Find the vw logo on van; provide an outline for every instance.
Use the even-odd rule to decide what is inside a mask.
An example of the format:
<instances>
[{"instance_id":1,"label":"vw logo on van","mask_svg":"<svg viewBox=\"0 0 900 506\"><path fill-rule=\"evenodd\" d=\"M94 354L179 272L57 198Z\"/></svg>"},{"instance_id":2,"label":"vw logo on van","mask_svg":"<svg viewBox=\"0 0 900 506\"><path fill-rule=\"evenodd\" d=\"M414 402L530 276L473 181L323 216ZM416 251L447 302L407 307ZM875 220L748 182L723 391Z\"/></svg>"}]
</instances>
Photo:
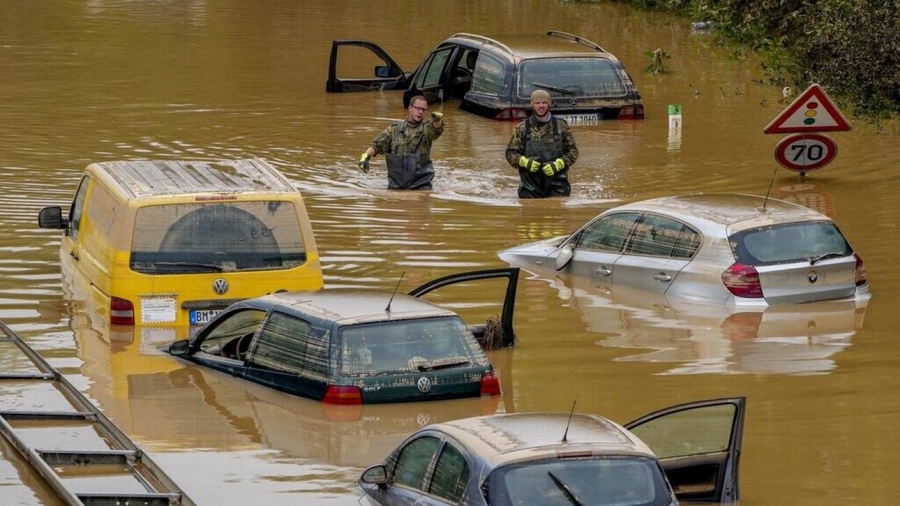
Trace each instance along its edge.
<instances>
[{"instance_id":1,"label":"vw logo on van","mask_svg":"<svg viewBox=\"0 0 900 506\"><path fill-rule=\"evenodd\" d=\"M817 282L818 276L816 272L811 270L808 274L808 280L811 284Z\"/></svg>"},{"instance_id":2,"label":"vw logo on van","mask_svg":"<svg viewBox=\"0 0 900 506\"><path fill-rule=\"evenodd\" d=\"M213 289L215 293L219 295L223 295L227 292L229 288L229 284L227 280L223 278L217 278L213 283Z\"/></svg>"},{"instance_id":3,"label":"vw logo on van","mask_svg":"<svg viewBox=\"0 0 900 506\"><path fill-rule=\"evenodd\" d=\"M419 391L423 393L429 392L432 386L431 382L428 378L423 376L418 379L416 384Z\"/></svg>"}]
</instances>

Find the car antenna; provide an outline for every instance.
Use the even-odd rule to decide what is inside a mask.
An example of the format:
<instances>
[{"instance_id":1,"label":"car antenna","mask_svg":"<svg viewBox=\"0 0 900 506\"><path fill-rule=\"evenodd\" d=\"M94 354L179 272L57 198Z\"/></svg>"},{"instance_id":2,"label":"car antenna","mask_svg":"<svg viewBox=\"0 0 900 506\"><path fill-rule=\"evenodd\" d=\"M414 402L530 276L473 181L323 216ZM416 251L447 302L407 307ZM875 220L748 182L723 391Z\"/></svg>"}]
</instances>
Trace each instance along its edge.
<instances>
[{"instance_id":1,"label":"car antenna","mask_svg":"<svg viewBox=\"0 0 900 506\"><path fill-rule=\"evenodd\" d=\"M391 304L404 275L405 275L405 271L403 271L400 276L393 292L385 309L385 311L389 313L391 310Z\"/></svg>"},{"instance_id":2,"label":"car antenna","mask_svg":"<svg viewBox=\"0 0 900 506\"><path fill-rule=\"evenodd\" d=\"M567 442L567 435L575 407L577 401L573 399L573 405L569 416L564 434L562 440L563 443Z\"/></svg>"},{"instance_id":3,"label":"car antenna","mask_svg":"<svg viewBox=\"0 0 900 506\"><path fill-rule=\"evenodd\" d=\"M763 211L761 212L766 212L766 207L769 196L773 183L774 183L775 175L777 172L778 167L776 166L775 170L773 172L768 189L767 190L761 210Z\"/></svg>"}]
</instances>

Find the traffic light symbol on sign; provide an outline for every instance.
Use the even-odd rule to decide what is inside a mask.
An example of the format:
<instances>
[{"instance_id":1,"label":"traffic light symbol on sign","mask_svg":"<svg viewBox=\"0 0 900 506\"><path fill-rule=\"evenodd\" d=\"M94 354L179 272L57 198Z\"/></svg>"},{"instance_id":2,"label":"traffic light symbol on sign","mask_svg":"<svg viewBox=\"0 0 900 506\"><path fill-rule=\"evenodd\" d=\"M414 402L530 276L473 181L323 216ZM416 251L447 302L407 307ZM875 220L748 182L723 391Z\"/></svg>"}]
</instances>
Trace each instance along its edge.
<instances>
[{"instance_id":1,"label":"traffic light symbol on sign","mask_svg":"<svg viewBox=\"0 0 900 506\"><path fill-rule=\"evenodd\" d=\"M765 134L787 133L799 133L841 131L848 131L852 128L848 122L818 84L813 84L806 90L763 130Z\"/></svg>"}]
</instances>

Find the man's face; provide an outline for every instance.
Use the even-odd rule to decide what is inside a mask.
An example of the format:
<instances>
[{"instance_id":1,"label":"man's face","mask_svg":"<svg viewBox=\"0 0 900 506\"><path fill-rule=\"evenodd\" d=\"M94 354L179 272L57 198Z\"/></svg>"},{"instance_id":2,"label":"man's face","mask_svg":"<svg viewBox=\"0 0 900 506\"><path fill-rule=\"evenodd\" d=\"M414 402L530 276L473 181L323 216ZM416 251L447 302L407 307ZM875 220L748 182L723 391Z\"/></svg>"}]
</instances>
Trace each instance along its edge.
<instances>
[{"instance_id":1,"label":"man's face","mask_svg":"<svg viewBox=\"0 0 900 506\"><path fill-rule=\"evenodd\" d=\"M417 122L421 122L424 116L427 111L427 102L420 100L415 100L410 103L409 109L408 107L410 117L413 121Z\"/></svg>"},{"instance_id":2,"label":"man's face","mask_svg":"<svg viewBox=\"0 0 900 506\"><path fill-rule=\"evenodd\" d=\"M533 105L533 110L536 115L541 117L546 115L549 109L550 105L547 101L543 100L537 100Z\"/></svg>"}]
</instances>

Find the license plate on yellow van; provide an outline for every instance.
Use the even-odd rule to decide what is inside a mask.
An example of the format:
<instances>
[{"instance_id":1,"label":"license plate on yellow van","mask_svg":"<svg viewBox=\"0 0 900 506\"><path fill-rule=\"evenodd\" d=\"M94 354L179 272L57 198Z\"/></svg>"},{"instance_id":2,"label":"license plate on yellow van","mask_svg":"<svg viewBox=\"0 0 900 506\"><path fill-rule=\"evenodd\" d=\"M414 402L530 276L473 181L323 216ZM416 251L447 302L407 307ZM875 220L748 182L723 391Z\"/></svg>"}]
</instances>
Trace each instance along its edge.
<instances>
[{"instance_id":1,"label":"license plate on yellow van","mask_svg":"<svg viewBox=\"0 0 900 506\"><path fill-rule=\"evenodd\" d=\"M207 323L216 315L222 311L219 310L191 310L189 314L190 322L191 325L202 325Z\"/></svg>"}]
</instances>

